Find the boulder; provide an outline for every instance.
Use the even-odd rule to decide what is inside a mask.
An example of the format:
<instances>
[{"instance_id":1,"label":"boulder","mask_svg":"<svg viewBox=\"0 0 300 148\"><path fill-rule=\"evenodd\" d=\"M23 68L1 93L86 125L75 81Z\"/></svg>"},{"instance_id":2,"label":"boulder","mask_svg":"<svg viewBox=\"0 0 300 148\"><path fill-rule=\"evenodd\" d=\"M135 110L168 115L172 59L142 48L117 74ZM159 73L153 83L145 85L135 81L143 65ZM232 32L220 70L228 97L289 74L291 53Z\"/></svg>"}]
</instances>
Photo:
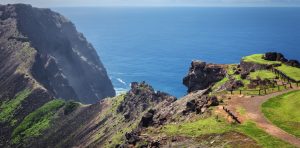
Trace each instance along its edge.
<instances>
[{"instance_id":1,"label":"boulder","mask_svg":"<svg viewBox=\"0 0 300 148\"><path fill-rule=\"evenodd\" d=\"M135 145L140 139L138 134L134 132L129 132L131 133L127 133L125 134L126 142L127 144L131 144Z\"/></svg>"},{"instance_id":2,"label":"boulder","mask_svg":"<svg viewBox=\"0 0 300 148\"><path fill-rule=\"evenodd\" d=\"M144 127L148 127L148 126L152 125L153 121L153 117L155 112L155 110L151 109L146 113L145 113L141 120L140 125L140 126Z\"/></svg>"},{"instance_id":3,"label":"boulder","mask_svg":"<svg viewBox=\"0 0 300 148\"><path fill-rule=\"evenodd\" d=\"M247 71L245 71L240 74L241 78L242 79L246 79L249 74L249 72Z\"/></svg>"}]
</instances>

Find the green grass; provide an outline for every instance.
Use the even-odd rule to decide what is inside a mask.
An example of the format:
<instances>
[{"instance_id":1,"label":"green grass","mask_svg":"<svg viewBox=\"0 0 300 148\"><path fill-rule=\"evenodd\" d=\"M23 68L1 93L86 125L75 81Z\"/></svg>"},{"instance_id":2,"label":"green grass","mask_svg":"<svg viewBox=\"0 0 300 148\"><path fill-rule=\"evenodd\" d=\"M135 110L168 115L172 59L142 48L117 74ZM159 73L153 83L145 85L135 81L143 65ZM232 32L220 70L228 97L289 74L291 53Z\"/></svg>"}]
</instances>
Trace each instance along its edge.
<instances>
[{"instance_id":1,"label":"green grass","mask_svg":"<svg viewBox=\"0 0 300 148\"><path fill-rule=\"evenodd\" d=\"M242 124L243 125L238 126L236 130L250 137L256 141L258 142L258 144L265 148L291 148L296 147L291 145L290 144L283 141L270 135L266 133L261 129L257 127L255 123L249 121Z\"/></svg>"},{"instance_id":2,"label":"green grass","mask_svg":"<svg viewBox=\"0 0 300 148\"><path fill-rule=\"evenodd\" d=\"M289 66L288 66L284 64L283 64L280 66L275 68L280 71L289 77L295 80L296 81L300 81L300 68Z\"/></svg>"},{"instance_id":3,"label":"green grass","mask_svg":"<svg viewBox=\"0 0 300 148\"><path fill-rule=\"evenodd\" d=\"M65 103L63 100L52 100L28 115L24 119L18 127L14 129L12 136L12 141L15 145L16 144L26 141L27 138L40 136L44 130L50 127L50 123L54 115L58 109L62 107Z\"/></svg>"},{"instance_id":4,"label":"green grass","mask_svg":"<svg viewBox=\"0 0 300 148\"><path fill-rule=\"evenodd\" d=\"M228 75L233 75L235 71L234 68L237 69L237 64L229 64L226 70Z\"/></svg>"},{"instance_id":5,"label":"green grass","mask_svg":"<svg viewBox=\"0 0 300 148\"><path fill-rule=\"evenodd\" d=\"M271 61L265 60L261 57L263 57L263 54L252 54L254 55L247 56L242 58L242 59L244 62L248 62L260 64L270 65L275 64L279 64L282 62L276 61Z\"/></svg>"},{"instance_id":6,"label":"green grass","mask_svg":"<svg viewBox=\"0 0 300 148\"><path fill-rule=\"evenodd\" d=\"M262 110L266 117L273 123L287 132L296 136L300 138L300 113L299 109L300 105L300 91L298 90L299 91L294 91L275 97L270 99L262 105Z\"/></svg>"},{"instance_id":7,"label":"green grass","mask_svg":"<svg viewBox=\"0 0 300 148\"><path fill-rule=\"evenodd\" d=\"M210 134L214 134L223 133L228 131L231 130L231 126L230 125L218 120L213 117L208 117L210 118L203 119L193 122L189 122L178 124L170 124L163 127L163 132L170 136L177 135L182 135L196 137L201 135Z\"/></svg>"},{"instance_id":8,"label":"green grass","mask_svg":"<svg viewBox=\"0 0 300 148\"><path fill-rule=\"evenodd\" d=\"M70 101L66 102L66 103L64 107L64 114L67 115L71 113L77 109L80 105L80 103L73 101Z\"/></svg>"},{"instance_id":9,"label":"green grass","mask_svg":"<svg viewBox=\"0 0 300 148\"><path fill-rule=\"evenodd\" d=\"M228 77L224 77L222 80L214 84L215 85L211 88L214 90L218 89L219 87L223 85L230 80L229 79Z\"/></svg>"},{"instance_id":10,"label":"green grass","mask_svg":"<svg viewBox=\"0 0 300 148\"><path fill-rule=\"evenodd\" d=\"M283 141L268 134L261 129L257 127L255 123L249 121L239 125L240 124L236 125L230 124L224 121L217 119L212 116L210 117L205 119L201 119L193 122L188 122L177 124L170 124L166 125L163 127L161 132L166 134L169 136L176 136L176 135L192 137L197 137L202 135L213 134L220 134L232 131L236 131L244 134L255 140L258 144L265 148L290 148L295 147Z\"/></svg>"},{"instance_id":11,"label":"green grass","mask_svg":"<svg viewBox=\"0 0 300 148\"><path fill-rule=\"evenodd\" d=\"M0 107L0 122L6 122L12 120L15 112L20 106L23 100L28 97L28 95L32 92L28 89L26 89L16 94L15 98L8 101L3 102ZM18 121L14 120L13 121L12 123L11 121L11 125L13 125Z\"/></svg>"},{"instance_id":12,"label":"green grass","mask_svg":"<svg viewBox=\"0 0 300 148\"><path fill-rule=\"evenodd\" d=\"M246 112L245 108L239 106L237 109L237 112L241 115L245 115L246 113Z\"/></svg>"},{"instance_id":13,"label":"green grass","mask_svg":"<svg viewBox=\"0 0 300 148\"><path fill-rule=\"evenodd\" d=\"M275 79L276 77L276 76L273 72L266 70L257 70L259 71L251 72L250 74L250 78L252 79L256 79L258 77L262 79Z\"/></svg>"}]
</instances>

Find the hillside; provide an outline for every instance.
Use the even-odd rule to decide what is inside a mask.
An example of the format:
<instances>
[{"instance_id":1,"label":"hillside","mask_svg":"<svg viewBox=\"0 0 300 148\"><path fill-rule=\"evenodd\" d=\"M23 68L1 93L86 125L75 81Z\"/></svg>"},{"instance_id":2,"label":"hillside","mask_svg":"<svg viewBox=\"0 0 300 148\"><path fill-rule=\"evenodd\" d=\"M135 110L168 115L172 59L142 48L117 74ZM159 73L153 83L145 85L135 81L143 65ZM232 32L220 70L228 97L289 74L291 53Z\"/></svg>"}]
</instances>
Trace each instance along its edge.
<instances>
[{"instance_id":1,"label":"hillside","mask_svg":"<svg viewBox=\"0 0 300 148\"><path fill-rule=\"evenodd\" d=\"M29 5L19 4L15 5L0 5L0 91L1 117L0 121L1 131L0 146L6 143L12 133L12 129L17 125L28 115L46 103L56 98L61 98L67 100L73 100L85 103L94 103L101 99L115 95L115 91L103 65L100 60L95 50L90 43L88 43L82 34L77 32L75 26L65 18L59 14L48 9L42 9L34 8Z\"/></svg>"},{"instance_id":2,"label":"hillside","mask_svg":"<svg viewBox=\"0 0 300 148\"><path fill-rule=\"evenodd\" d=\"M86 40L83 35L77 32L73 24L61 15L48 9L42 9L34 8L28 5L19 4L0 6L0 66L0 147L26 147L30 148L51 147L63 148L74 147L169 147L262 147L272 148L293 147L300 147L299 113L296 111L299 103L299 62L295 60L288 60L282 54L273 52L251 55L241 58L240 64L214 64L203 62L198 60L192 61L187 73L182 82L187 88L187 94L181 99L155 89L145 82L132 82L130 90L123 94L116 96L105 69L93 47Z\"/></svg>"}]
</instances>

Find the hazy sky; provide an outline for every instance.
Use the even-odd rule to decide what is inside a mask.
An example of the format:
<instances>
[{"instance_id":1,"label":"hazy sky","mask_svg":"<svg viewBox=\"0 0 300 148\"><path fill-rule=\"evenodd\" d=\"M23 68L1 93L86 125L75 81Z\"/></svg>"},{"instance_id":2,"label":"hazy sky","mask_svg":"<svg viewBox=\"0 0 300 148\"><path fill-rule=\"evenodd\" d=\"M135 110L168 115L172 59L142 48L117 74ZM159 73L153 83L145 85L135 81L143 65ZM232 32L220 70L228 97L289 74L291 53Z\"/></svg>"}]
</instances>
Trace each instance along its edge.
<instances>
[{"instance_id":1,"label":"hazy sky","mask_svg":"<svg viewBox=\"0 0 300 148\"><path fill-rule=\"evenodd\" d=\"M28 3L34 5L34 6L45 7L74 6L300 6L300 0L0 0L0 4L15 3Z\"/></svg>"}]
</instances>

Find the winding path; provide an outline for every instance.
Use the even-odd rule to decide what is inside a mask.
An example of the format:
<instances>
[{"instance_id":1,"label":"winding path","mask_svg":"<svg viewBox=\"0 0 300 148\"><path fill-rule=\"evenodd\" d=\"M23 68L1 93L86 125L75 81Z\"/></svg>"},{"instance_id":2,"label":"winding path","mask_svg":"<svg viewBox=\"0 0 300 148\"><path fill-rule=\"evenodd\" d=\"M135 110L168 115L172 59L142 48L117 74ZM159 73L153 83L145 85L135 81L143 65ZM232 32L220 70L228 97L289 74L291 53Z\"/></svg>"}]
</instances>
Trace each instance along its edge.
<instances>
[{"instance_id":1,"label":"winding path","mask_svg":"<svg viewBox=\"0 0 300 148\"><path fill-rule=\"evenodd\" d=\"M261 105L266 101L271 98L294 90L299 90L299 88L297 89L292 89L284 91L278 92L263 96L248 97L233 97L229 100L228 105L229 103L228 108L233 111L235 112L235 113L239 118L242 122L248 119L249 119L257 123L257 125L271 135L296 146L300 148L300 139L284 131L278 127L274 125L264 117L264 115L261 111ZM237 110L241 107L245 109L246 113L243 115L237 114Z\"/></svg>"}]
</instances>

